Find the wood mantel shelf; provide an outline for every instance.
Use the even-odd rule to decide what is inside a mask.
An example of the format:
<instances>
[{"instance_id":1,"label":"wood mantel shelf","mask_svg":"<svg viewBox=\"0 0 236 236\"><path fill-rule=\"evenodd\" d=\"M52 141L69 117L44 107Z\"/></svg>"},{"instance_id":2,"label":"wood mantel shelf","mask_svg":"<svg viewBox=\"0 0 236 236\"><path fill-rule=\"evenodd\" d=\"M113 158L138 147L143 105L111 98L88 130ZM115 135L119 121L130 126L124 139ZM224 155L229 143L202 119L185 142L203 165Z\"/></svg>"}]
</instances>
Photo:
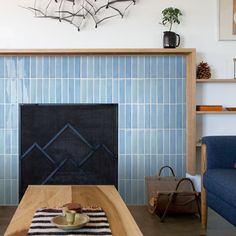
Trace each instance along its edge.
<instances>
[{"instance_id":1,"label":"wood mantel shelf","mask_svg":"<svg viewBox=\"0 0 236 236\"><path fill-rule=\"evenodd\" d=\"M0 55L54 55L137 55L137 54L141 55L170 54L188 54L195 53L196 50L193 48L179 48L175 49L153 48L111 48L107 49L103 48L98 49L98 48L87 49L83 48L84 49L0 49Z\"/></svg>"}]
</instances>

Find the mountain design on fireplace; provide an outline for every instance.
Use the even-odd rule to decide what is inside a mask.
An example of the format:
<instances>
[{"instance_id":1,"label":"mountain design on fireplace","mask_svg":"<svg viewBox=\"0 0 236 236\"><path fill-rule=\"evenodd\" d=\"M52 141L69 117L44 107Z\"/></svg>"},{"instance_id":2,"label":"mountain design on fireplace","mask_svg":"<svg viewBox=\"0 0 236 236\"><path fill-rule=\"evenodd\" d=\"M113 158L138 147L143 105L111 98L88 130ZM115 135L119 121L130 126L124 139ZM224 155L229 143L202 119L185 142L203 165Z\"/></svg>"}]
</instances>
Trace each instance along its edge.
<instances>
[{"instance_id":1,"label":"mountain design on fireplace","mask_svg":"<svg viewBox=\"0 0 236 236\"><path fill-rule=\"evenodd\" d=\"M69 111L66 107L67 105L60 106L44 105L23 105L21 111L21 140L22 154L20 157L20 168L21 172L20 185L20 197L22 197L28 185L33 184L111 184L117 187L118 169L117 144L117 122L116 111L117 107L113 105L82 105L82 109L79 108L79 105L69 105ZM54 121L52 128L54 131L59 126L61 118L65 121L65 117L73 123L68 122L52 136L48 139L46 143L41 140L43 132L37 131L36 127L40 128L40 123L46 123L41 118L40 113L53 113L62 114L60 108L66 113L62 116L58 116L55 120L55 114L51 115ZM91 122L90 116L93 109L98 120L98 123L106 129L102 131L101 127L87 130L86 135L82 134L78 126L83 125L85 119L79 119L80 115L87 118L87 123ZM109 132L108 126L113 134L105 135L109 138L109 142L104 141L104 138L93 140L90 135L99 137L103 133ZM109 110L113 110L116 115L111 115L110 111L105 116L101 110L101 106L103 111L106 111L103 106L107 106ZM75 124L75 119L71 119L71 112L77 115L78 125ZM113 136L114 145L110 145L110 135ZM26 147L25 143L29 143L29 138L33 144ZM113 122L107 122L108 114L110 119L114 118ZM26 121L32 116L30 124ZM52 125L49 114L48 122ZM94 115L92 118L93 122L91 126L94 126ZM97 135L95 131L99 131ZM45 128L41 128L45 131ZM106 143L110 146L109 148Z\"/></svg>"}]
</instances>

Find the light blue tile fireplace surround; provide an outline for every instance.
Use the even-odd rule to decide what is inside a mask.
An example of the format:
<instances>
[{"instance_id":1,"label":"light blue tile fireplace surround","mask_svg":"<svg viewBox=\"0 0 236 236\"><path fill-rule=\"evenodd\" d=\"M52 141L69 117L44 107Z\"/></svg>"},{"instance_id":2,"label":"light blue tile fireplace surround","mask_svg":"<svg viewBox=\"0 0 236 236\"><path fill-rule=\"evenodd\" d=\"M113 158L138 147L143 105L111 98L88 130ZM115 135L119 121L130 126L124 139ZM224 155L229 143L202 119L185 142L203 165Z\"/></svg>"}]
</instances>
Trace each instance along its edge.
<instances>
[{"instance_id":1,"label":"light blue tile fireplace surround","mask_svg":"<svg viewBox=\"0 0 236 236\"><path fill-rule=\"evenodd\" d=\"M156 55L146 56L124 56L120 55L114 56L35 56L0 56L0 205L17 204L18 200L19 156L19 104L24 103L119 103L119 191L126 203L131 204L145 204L145 191L144 176L156 174L159 168L164 165L171 165L175 170L178 176L185 176L186 143L186 56L171 55L167 56Z\"/></svg>"}]
</instances>

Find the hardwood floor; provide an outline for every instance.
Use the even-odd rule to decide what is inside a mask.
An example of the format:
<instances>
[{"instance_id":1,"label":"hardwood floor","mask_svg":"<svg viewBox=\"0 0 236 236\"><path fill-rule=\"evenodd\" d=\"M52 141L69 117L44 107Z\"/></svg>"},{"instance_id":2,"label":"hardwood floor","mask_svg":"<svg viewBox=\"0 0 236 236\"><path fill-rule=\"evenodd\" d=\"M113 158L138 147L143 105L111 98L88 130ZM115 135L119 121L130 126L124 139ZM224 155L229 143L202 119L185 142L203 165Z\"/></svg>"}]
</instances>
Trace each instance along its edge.
<instances>
[{"instance_id":1,"label":"hardwood floor","mask_svg":"<svg viewBox=\"0 0 236 236\"><path fill-rule=\"evenodd\" d=\"M227 222L221 217L211 210L209 208L208 225L208 229L206 232L201 230L199 217L193 216L167 216L165 223L160 223L159 219L156 215L152 215L147 211L146 206L128 206L129 209L136 221L144 235L145 236L198 236L202 235L211 236L236 236L236 228ZM0 236L4 235L4 233L9 223L11 218L15 211L16 207L12 206L0 206Z\"/></svg>"}]
</instances>

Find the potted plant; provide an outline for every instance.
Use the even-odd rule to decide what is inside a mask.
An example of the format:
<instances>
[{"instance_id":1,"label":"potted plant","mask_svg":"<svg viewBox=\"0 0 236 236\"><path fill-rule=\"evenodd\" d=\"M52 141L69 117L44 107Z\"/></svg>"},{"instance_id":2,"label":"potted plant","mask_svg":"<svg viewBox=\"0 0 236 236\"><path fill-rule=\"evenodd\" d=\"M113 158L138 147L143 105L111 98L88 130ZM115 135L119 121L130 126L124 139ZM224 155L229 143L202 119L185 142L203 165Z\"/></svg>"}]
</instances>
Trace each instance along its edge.
<instances>
[{"instance_id":1,"label":"potted plant","mask_svg":"<svg viewBox=\"0 0 236 236\"><path fill-rule=\"evenodd\" d=\"M180 24L180 22L179 17L182 16L182 12L177 8L169 7L170 8L165 8L162 12L163 17L162 20L161 24L165 25L164 26L168 25L169 27L169 31L165 31L163 37L163 47L166 48L175 48L179 46L180 42L180 36L174 32L171 31L173 26L173 24Z\"/></svg>"}]
</instances>

